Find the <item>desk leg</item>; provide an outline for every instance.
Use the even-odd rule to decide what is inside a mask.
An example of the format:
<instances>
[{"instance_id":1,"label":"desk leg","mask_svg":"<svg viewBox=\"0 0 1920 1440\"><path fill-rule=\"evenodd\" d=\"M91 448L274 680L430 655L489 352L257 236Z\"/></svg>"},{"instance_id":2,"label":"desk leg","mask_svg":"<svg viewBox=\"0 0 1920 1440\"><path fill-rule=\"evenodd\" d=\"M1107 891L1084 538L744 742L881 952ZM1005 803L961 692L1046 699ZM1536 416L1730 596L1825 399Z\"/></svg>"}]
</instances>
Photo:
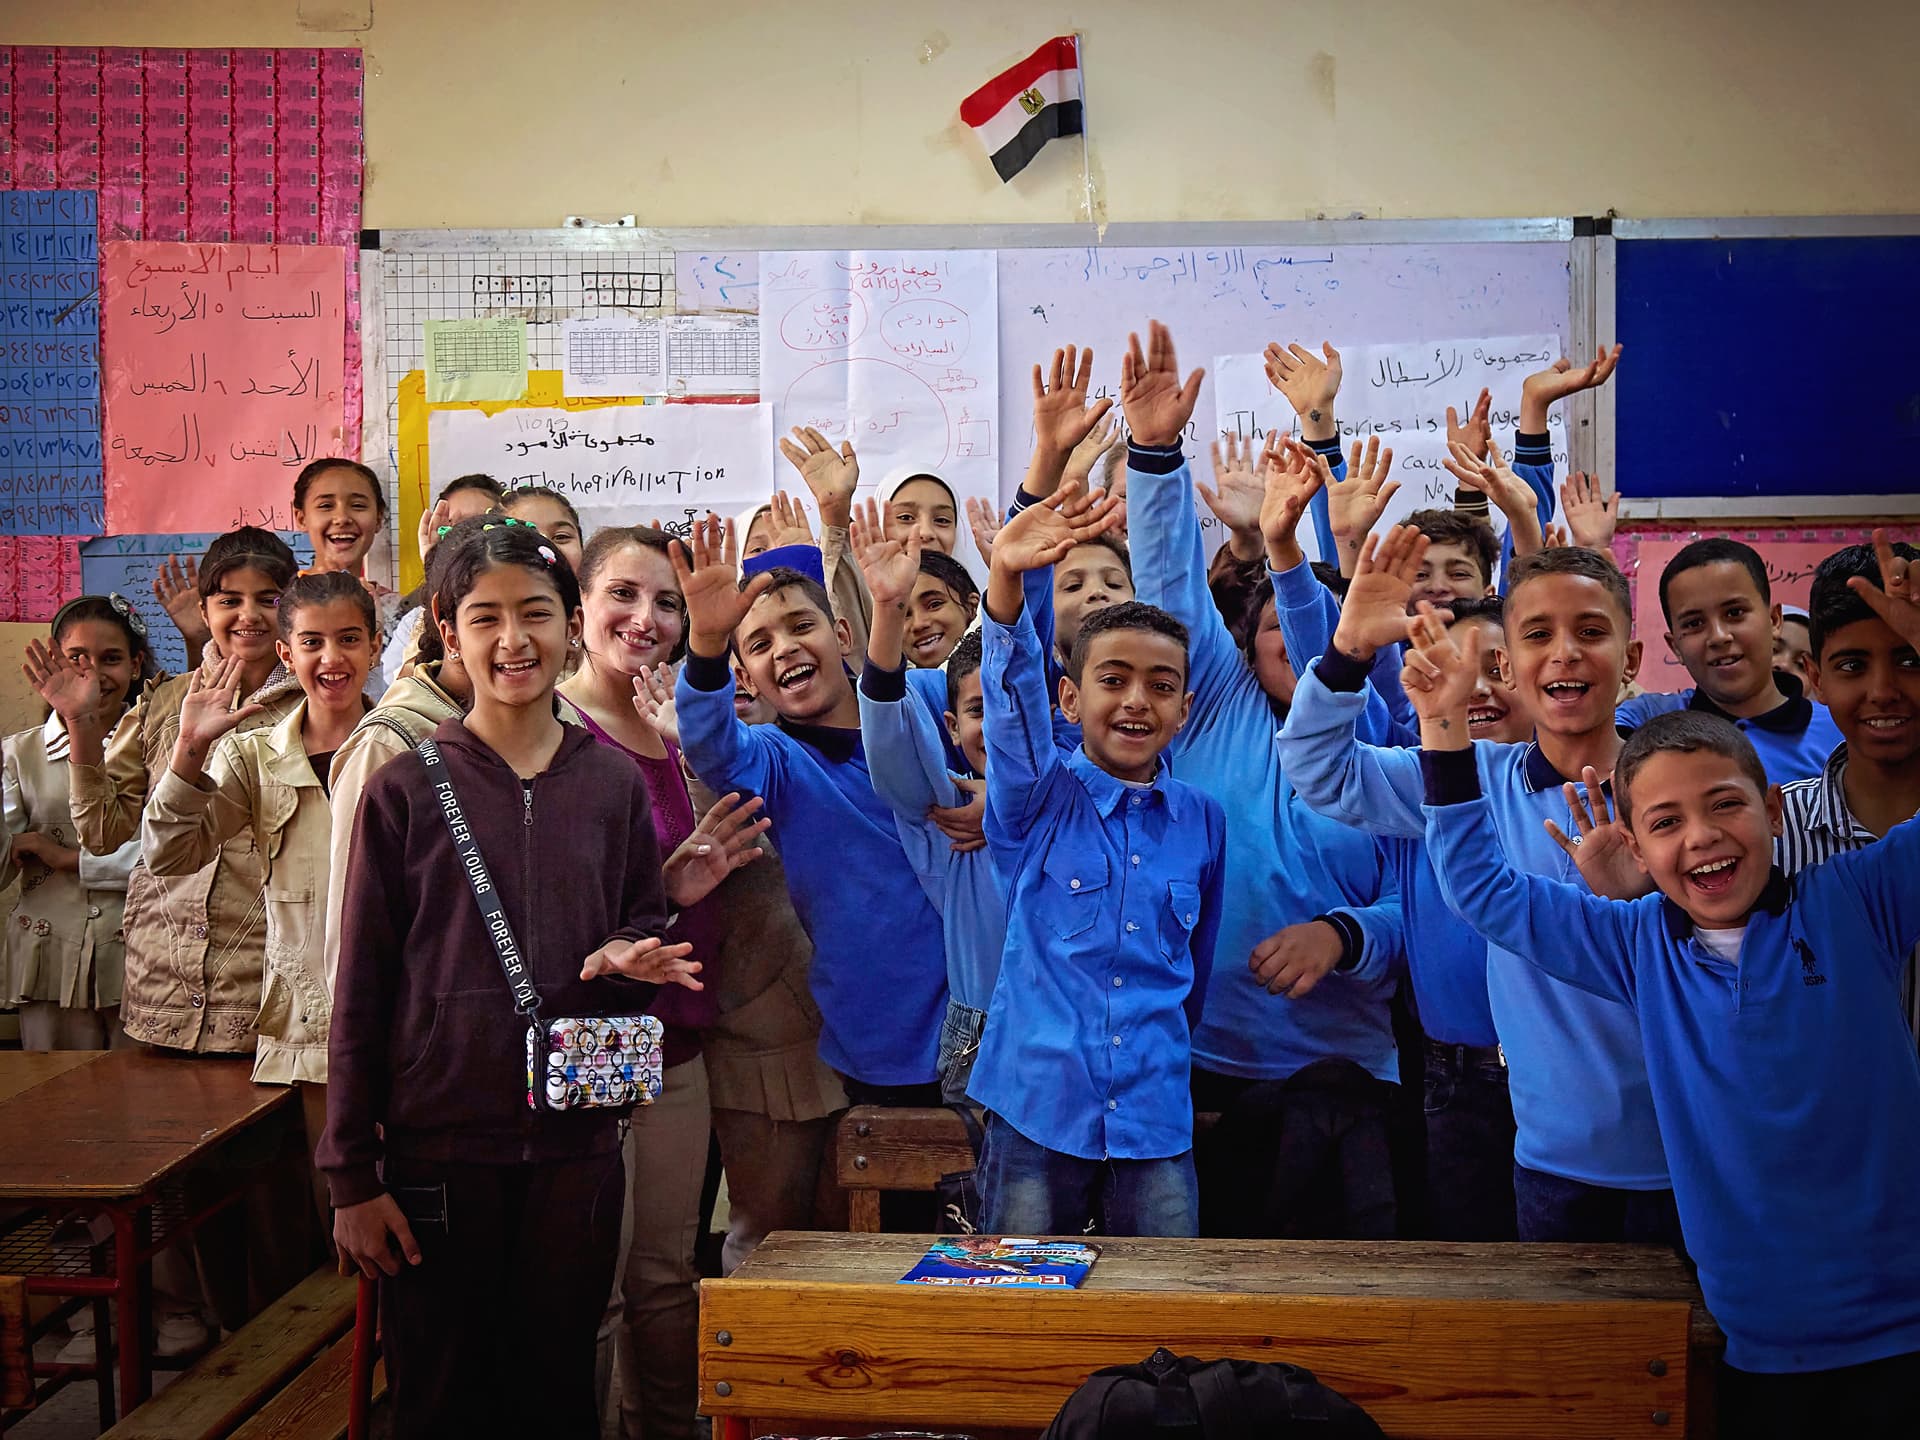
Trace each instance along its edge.
<instances>
[{"instance_id":1,"label":"desk leg","mask_svg":"<svg viewBox=\"0 0 1920 1440\"><path fill-rule=\"evenodd\" d=\"M751 1425L748 1418L735 1416L721 1417L722 1440L751 1440Z\"/></svg>"},{"instance_id":2,"label":"desk leg","mask_svg":"<svg viewBox=\"0 0 1920 1440\"><path fill-rule=\"evenodd\" d=\"M151 1396L151 1297L149 1285L152 1237L152 1205L144 1201L130 1208L116 1207L111 1211L115 1231L116 1267L116 1307L118 1322L120 1396L122 1409L129 1413Z\"/></svg>"}]
</instances>

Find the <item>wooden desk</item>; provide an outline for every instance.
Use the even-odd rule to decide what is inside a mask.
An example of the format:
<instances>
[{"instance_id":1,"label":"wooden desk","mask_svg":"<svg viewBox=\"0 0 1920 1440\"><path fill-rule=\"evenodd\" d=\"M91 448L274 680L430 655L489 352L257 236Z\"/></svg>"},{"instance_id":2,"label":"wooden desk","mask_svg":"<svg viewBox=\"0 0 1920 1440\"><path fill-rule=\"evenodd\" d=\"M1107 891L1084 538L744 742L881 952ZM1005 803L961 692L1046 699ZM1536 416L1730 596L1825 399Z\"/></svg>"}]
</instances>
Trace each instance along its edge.
<instances>
[{"instance_id":1,"label":"wooden desk","mask_svg":"<svg viewBox=\"0 0 1920 1440\"><path fill-rule=\"evenodd\" d=\"M1158 1344L1194 1356L1292 1361L1364 1406L1399 1440L1682 1435L1689 1432L1689 1381L1710 1380L1720 1338L1683 1266L1668 1252L1641 1247L1390 1243L1109 1240L1082 1290L1061 1292L961 1290L896 1284L926 1247L922 1236L781 1233L770 1237L731 1278L701 1285L700 1409L723 1420L726 1440L793 1423L798 1432L854 1434L875 1428L1039 1431L1094 1368L1143 1360Z\"/></svg>"},{"instance_id":2,"label":"wooden desk","mask_svg":"<svg viewBox=\"0 0 1920 1440\"><path fill-rule=\"evenodd\" d=\"M254 1086L249 1063L168 1055L145 1048L49 1055L0 1052L0 1199L30 1202L50 1213L104 1214L114 1226L113 1273L26 1273L30 1293L112 1301L118 1323L120 1403L129 1410L151 1394L149 1267L154 1254L153 1213L160 1185L233 1136L293 1101L290 1088ZM221 1206L214 1206L177 1224L169 1240L199 1225ZM101 1416L110 1425L114 1411L112 1387L102 1381ZM108 1329L96 1324L104 1364ZM16 1218L14 1236L25 1232Z\"/></svg>"}]
</instances>

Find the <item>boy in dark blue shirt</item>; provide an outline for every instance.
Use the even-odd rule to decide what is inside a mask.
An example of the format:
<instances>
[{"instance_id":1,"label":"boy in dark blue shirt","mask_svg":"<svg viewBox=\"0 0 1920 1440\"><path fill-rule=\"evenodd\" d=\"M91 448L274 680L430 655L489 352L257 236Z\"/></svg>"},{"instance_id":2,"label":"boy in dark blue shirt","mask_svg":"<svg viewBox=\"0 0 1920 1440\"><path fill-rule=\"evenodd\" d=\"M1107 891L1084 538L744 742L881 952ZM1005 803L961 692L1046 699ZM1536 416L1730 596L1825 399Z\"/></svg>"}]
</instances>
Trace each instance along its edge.
<instances>
[{"instance_id":1,"label":"boy in dark blue shirt","mask_svg":"<svg viewBox=\"0 0 1920 1440\"><path fill-rule=\"evenodd\" d=\"M1667 625L1666 644L1695 682L1695 688L1670 694L1649 693L1629 699L1619 707L1620 724L1633 728L1655 715L1686 708L1727 718L1748 735L1774 784L1783 784L1817 775L1842 737L1824 707L1802 694L1799 680L1773 668L1774 643L1781 623L1781 608L1772 602L1764 561L1751 547L1729 538L1706 538L1687 545L1664 567L1658 591Z\"/></svg>"},{"instance_id":2,"label":"boy in dark blue shirt","mask_svg":"<svg viewBox=\"0 0 1920 1440\"><path fill-rule=\"evenodd\" d=\"M986 1231L1073 1235L1097 1216L1108 1234L1191 1236L1199 1229L1189 1093L1190 1038L1209 975L1220 906L1225 825L1219 803L1168 775L1161 756L1189 712L1187 632L1165 612L1132 601L1097 612L1082 625L1059 689L1060 710L1082 730L1082 746L1069 754L1055 746L1043 654L1023 597L1022 578L1117 523L1118 497L1090 501L1073 482L1014 517L995 540L983 624L988 841L1008 891L1008 939L969 1093L991 1113L979 1179ZM1155 386L1127 410L1137 433L1175 399Z\"/></svg>"},{"instance_id":3,"label":"boy in dark blue shirt","mask_svg":"<svg viewBox=\"0 0 1920 1440\"><path fill-rule=\"evenodd\" d=\"M1632 902L1600 899L1580 886L1514 870L1498 845L1465 724L1472 666L1427 613L1414 623L1418 643L1403 676L1420 716L1429 844L1450 905L1491 940L1562 980L1630 1007L1641 1030L1652 1092L1686 1238L1709 1306L1728 1338L1720 1408L1723 1435L1890 1437L1912 1435L1920 1354L1920 1067L1896 1004L1899 972L1920 931L1920 821L1901 823L1880 843L1786 878L1771 863L1782 810L1751 743L1724 718L1681 711L1654 719L1629 738L1614 767L1614 789L1626 846L1660 891ZM1874 607L1911 641L1920 637L1920 614L1902 566ZM1589 793L1602 824L1611 824L1597 786Z\"/></svg>"}]
</instances>

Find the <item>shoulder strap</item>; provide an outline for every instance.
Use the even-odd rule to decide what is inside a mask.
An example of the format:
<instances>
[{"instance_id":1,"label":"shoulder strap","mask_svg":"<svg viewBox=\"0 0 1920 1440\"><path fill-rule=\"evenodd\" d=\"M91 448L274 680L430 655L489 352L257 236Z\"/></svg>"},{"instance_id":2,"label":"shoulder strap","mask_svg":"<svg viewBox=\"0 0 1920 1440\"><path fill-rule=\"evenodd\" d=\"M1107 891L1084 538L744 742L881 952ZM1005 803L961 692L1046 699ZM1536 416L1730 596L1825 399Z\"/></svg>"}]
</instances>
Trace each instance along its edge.
<instances>
[{"instance_id":1,"label":"shoulder strap","mask_svg":"<svg viewBox=\"0 0 1920 1440\"><path fill-rule=\"evenodd\" d=\"M417 719L409 712L384 711L377 709L365 715L362 723L385 728L402 737L410 748L417 748L421 742L430 738L434 727L422 721L418 731L401 716L405 715Z\"/></svg>"},{"instance_id":2,"label":"shoulder strap","mask_svg":"<svg viewBox=\"0 0 1920 1440\"><path fill-rule=\"evenodd\" d=\"M433 785L456 852L472 888L497 955L513 993L516 1010L537 1024L539 999L485 863L474 840L436 742L429 737L416 747Z\"/></svg>"}]
</instances>

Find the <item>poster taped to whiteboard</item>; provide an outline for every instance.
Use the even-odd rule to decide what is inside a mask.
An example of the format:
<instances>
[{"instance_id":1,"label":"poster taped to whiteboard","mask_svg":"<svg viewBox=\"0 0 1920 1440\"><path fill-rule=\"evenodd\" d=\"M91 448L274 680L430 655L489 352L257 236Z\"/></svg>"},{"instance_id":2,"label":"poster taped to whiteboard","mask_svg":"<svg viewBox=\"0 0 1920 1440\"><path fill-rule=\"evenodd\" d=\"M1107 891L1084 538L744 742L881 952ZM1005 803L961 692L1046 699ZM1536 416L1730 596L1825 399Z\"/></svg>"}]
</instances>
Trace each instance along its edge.
<instances>
[{"instance_id":1,"label":"poster taped to whiteboard","mask_svg":"<svg viewBox=\"0 0 1920 1440\"><path fill-rule=\"evenodd\" d=\"M680 405L608 406L583 410L513 408L491 415L473 409L435 410L428 415L428 448L433 474L449 478L473 471L493 475L506 487L545 486L569 498L589 533L604 526L658 523L671 534L683 536L710 510L726 516L768 498L773 489L771 408L765 405Z\"/></svg>"}]
</instances>

